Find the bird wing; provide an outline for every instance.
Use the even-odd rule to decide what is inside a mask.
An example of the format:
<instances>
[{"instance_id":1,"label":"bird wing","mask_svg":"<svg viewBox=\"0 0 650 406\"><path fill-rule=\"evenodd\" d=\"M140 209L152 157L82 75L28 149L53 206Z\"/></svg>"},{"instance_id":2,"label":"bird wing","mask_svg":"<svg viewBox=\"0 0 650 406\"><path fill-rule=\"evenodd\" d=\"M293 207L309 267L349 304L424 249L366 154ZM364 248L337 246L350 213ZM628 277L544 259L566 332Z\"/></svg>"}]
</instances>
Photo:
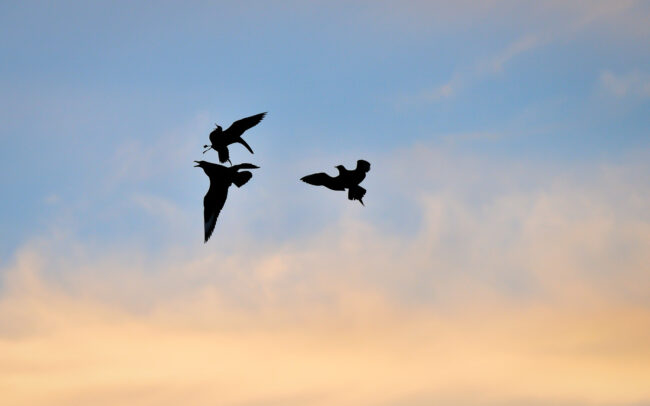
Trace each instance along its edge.
<instances>
[{"instance_id":1,"label":"bird wing","mask_svg":"<svg viewBox=\"0 0 650 406\"><path fill-rule=\"evenodd\" d=\"M232 166L230 169L236 171L243 169L259 169L259 167L253 164L247 163L243 163L241 164L237 164Z\"/></svg>"},{"instance_id":2,"label":"bird wing","mask_svg":"<svg viewBox=\"0 0 650 406\"><path fill-rule=\"evenodd\" d=\"M263 119L266 114L266 112L261 113L235 121L225 132L228 132L230 136L240 137L245 131L253 127L259 123Z\"/></svg>"},{"instance_id":3,"label":"bird wing","mask_svg":"<svg viewBox=\"0 0 650 406\"><path fill-rule=\"evenodd\" d=\"M340 181L338 177L334 178L327 174L322 172L305 176L299 180L301 180L306 183L317 186L324 186L330 189L334 190L338 190L342 191L344 188Z\"/></svg>"},{"instance_id":4,"label":"bird wing","mask_svg":"<svg viewBox=\"0 0 650 406\"><path fill-rule=\"evenodd\" d=\"M214 185L211 183L210 187L204 198L204 242L208 241L215 227L217 219L225 203L228 192L228 185L222 184Z\"/></svg>"}]
</instances>

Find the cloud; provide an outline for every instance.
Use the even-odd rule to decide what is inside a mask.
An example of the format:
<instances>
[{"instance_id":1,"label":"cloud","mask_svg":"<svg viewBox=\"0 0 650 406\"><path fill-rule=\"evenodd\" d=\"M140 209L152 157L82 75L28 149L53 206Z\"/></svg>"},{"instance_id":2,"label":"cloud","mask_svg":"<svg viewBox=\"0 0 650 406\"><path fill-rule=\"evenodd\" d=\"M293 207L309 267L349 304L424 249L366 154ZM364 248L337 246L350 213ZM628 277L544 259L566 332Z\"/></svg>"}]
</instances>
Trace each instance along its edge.
<instances>
[{"instance_id":1,"label":"cloud","mask_svg":"<svg viewBox=\"0 0 650 406\"><path fill-rule=\"evenodd\" d=\"M483 79L488 76L492 76L502 73L505 65L513 58L542 44L542 42L537 37L530 35L525 35L506 46L503 50L488 58L479 62L469 70L463 71L456 71L448 81L443 84L436 87L432 90L426 90L415 96L401 98L401 103L424 102L438 101L455 96L464 89L470 87L476 82Z\"/></svg>"},{"instance_id":2,"label":"cloud","mask_svg":"<svg viewBox=\"0 0 650 406\"><path fill-rule=\"evenodd\" d=\"M610 93L620 98L632 96L637 97L646 98L650 97L650 74L645 73L637 70L623 74L616 74L610 71L605 71L601 73L600 79L600 83L603 88Z\"/></svg>"},{"instance_id":3,"label":"cloud","mask_svg":"<svg viewBox=\"0 0 650 406\"><path fill-rule=\"evenodd\" d=\"M444 25L439 19L454 21L453 29L469 26L496 24L501 31L507 26L513 33L511 42L488 57L479 58L473 65L459 67L452 74L450 79L441 84L402 98L401 102L413 103L438 101L450 98L481 81L503 72L507 63L522 54L553 43L571 41L585 32L596 40L603 34L610 38L615 35L617 40L626 40L630 37L645 39L650 32L646 22L650 14L650 10L644 2L636 1L576 1L572 2L556 1L525 5L507 0L499 0L485 3L478 6L473 2L464 2L456 3L452 6L436 2L412 2L402 10L409 25L417 26L418 21L432 23L431 19ZM613 85L619 92L630 85L618 83L621 79L612 78L606 77L607 87ZM648 94L646 87L643 83L641 93Z\"/></svg>"},{"instance_id":4,"label":"cloud","mask_svg":"<svg viewBox=\"0 0 650 406\"><path fill-rule=\"evenodd\" d=\"M460 76L454 76L450 81L442 85L435 89L426 96L428 99L435 100L450 97L454 95L458 90L461 84Z\"/></svg>"},{"instance_id":5,"label":"cloud","mask_svg":"<svg viewBox=\"0 0 650 406\"><path fill-rule=\"evenodd\" d=\"M198 113L183 126L169 130L155 137L149 142L143 142L137 137L125 139L116 147L110 162L112 170L105 182L112 186L122 183L136 182L150 179L156 176L160 176L174 170L190 165L197 150L197 145L201 145L200 138L209 126L206 113Z\"/></svg>"},{"instance_id":6,"label":"cloud","mask_svg":"<svg viewBox=\"0 0 650 406\"><path fill-rule=\"evenodd\" d=\"M172 202L162 197L148 194L135 194L132 199L134 204L141 209L147 214L163 220L171 224L184 223L186 224L189 220L185 212Z\"/></svg>"},{"instance_id":7,"label":"cloud","mask_svg":"<svg viewBox=\"0 0 650 406\"><path fill-rule=\"evenodd\" d=\"M151 255L134 247L94 247L67 236L35 240L23 247L5 270L0 301L0 387L6 404L26 405L141 404L304 405L362 405L421 404L487 405L632 404L650 400L646 379L650 371L650 304L647 293L650 258L650 196L644 186L647 163L562 169L557 174L528 162L524 170L511 163L488 162L423 145L391 154L396 165L378 169L383 180L408 179L378 193L410 196L420 220L416 228L407 234L393 233L370 219L346 213L330 226L293 240L261 245L252 234L232 246L171 247ZM139 203L167 217L178 209L144 196ZM421 172L419 179L404 178L403 173ZM374 195L378 206L384 198Z\"/></svg>"},{"instance_id":8,"label":"cloud","mask_svg":"<svg viewBox=\"0 0 650 406\"><path fill-rule=\"evenodd\" d=\"M522 53L532 49L540 44L539 38L531 35L527 35L517 40L510 44L502 51L493 57L486 63L483 66L480 70L485 70L490 73L501 73L505 64L513 58Z\"/></svg>"},{"instance_id":9,"label":"cloud","mask_svg":"<svg viewBox=\"0 0 650 406\"><path fill-rule=\"evenodd\" d=\"M647 25L642 21L646 20L650 13L647 3L641 0L629 0L616 2L612 2L604 0L598 1L581 0L573 2L553 1L551 7L574 17L567 32L572 34L580 30L589 29L595 27L609 29L614 28L612 34L618 36L644 37L650 32Z\"/></svg>"},{"instance_id":10,"label":"cloud","mask_svg":"<svg viewBox=\"0 0 650 406\"><path fill-rule=\"evenodd\" d=\"M648 28L644 21L650 13L647 3L642 0L626 0L615 2L604 0L580 0L568 2L560 0L524 4L513 0L494 0L477 3L471 0L464 0L451 3L443 0L413 0L400 3L400 7L393 7L389 4L377 3L371 15L384 17L383 24L398 24L409 29L431 29L438 27L446 31L469 28L478 24L493 25L500 28L519 29L523 27L534 30L535 34L554 32L566 38L581 30L618 28L610 33L618 37L635 36L644 36L648 34Z\"/></svg>"},{"instance_id":11,"label":"cloud","mask_svg":"<svg viewBox=\"0 0 650 406\"><path fill-rule=\"evenodd\" d=\"M60 201L61 200L59 195L53 193L44 197L43 201L48 205L55 205L59 203Z\"/></svg>"},{"instance_id":12,"label":"cloud","mask_svg":"<svg viewBox=\"0 0 650 406\"><path fill-rule=\"evenodd\" d=\"M410 98L402 99L408 101L437 101L443 99L449 98L457 94L465 84L466 78L462 75L456 72L449 81L431 90L426 91L411 100Z\"/></svg>"},{"instance_id":13,"label":"cloud","mask_svg":"<svg viewBox=\"0 0 650 406\"><path fill-rule=\"evenodd\" d=\"M80 405L89 403L136 405L147 404L172 405L182 401L200 404L366 405L407 404L409 399L418 398L423 402L490 405L508 404L518 400L549 405L571 401L575 404L629 403L650 398L644 378L650 371L648 310L630 306L579 307L532 305L514 306L488 298L451 312L404 307L383 298L354 290L341 289L340 307L323 312L299 302L296 309L263 308L255 312L225 305L211 288L187 291L177 300L160 300L158 305L146 312L132 312L55 287L34 274L28 259L23 258L23 268L16 269L0 308L3 325L0 353L4 400L10 404L35 405ZM133 281L127 276L121 283L129 284Z\"/></svg>"}]
</instances>

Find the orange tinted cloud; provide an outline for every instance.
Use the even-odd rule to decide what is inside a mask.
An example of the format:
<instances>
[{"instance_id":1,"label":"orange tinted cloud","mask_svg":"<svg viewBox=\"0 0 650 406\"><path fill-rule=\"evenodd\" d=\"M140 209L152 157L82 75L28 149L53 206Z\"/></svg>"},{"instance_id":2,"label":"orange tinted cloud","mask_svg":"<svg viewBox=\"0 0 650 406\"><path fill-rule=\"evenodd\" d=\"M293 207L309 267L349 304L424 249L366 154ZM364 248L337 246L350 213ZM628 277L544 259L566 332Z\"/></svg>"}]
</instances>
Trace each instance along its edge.
<instances>
[{"instance_id":1,"label":"orange tinted cloud","mask_svg":"<svg viewBox=\"0 0 650 406\"><path fill-rule=\"evenodd\" d=\"M225 308L207 294L197 300L188 295L193 304L182 310L174 305L162 305L141 315L66 294L29 276L18 294L5 298L0 309L5 330L0 343L0 374L4 405L76 405L93 404L154 405L199 404L370 405L450 402L454 404L507 404L518 401L554 404L571 401L575 404L631 403L650 398L647 381L650 371L650 310L631 306L589 306L585 308L540 305L518 306L500 304L488 299L449 313L409 308L374 297L350 292L343 301L347 312L303 312L301 320L288 320L285 308L254 312Z\"/></svg>"}]
</instances>

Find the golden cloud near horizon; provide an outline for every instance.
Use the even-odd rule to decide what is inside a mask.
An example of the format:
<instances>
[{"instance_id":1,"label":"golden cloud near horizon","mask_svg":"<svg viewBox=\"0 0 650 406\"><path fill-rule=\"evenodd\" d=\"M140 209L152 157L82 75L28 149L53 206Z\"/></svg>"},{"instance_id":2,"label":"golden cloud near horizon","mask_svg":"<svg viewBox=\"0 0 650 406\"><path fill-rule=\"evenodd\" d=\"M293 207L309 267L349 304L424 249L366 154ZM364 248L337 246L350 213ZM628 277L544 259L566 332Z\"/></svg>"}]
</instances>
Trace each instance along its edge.
<instances>
[{"instance_id":1,"label":"golden cloud near horizon","mask_svg":"<svg viewBox=\"0 0 650 406\"><path fill-rule=\"evenodd\" d=\"M344 315L305 312L303 320L288 320L279 308L259 313L224 308L215 297L204 295L185 309L159 307L139 314L63 293L32 276L23 275L21 293L4 298L0 306L3 324L13 312L14 331L0 338L0 387L4 405L153 405L196 404L251 405L258 404L365 405L442 403L489 405L537 402L541 404L633 404L650 398L646 377L650 376L650 310L641 307L592 305L581 308L574 306L514 305L486 300L452 312L408 308L368 295L347 294L341 303L351 311Z\"/></svg>"}]
</instances>

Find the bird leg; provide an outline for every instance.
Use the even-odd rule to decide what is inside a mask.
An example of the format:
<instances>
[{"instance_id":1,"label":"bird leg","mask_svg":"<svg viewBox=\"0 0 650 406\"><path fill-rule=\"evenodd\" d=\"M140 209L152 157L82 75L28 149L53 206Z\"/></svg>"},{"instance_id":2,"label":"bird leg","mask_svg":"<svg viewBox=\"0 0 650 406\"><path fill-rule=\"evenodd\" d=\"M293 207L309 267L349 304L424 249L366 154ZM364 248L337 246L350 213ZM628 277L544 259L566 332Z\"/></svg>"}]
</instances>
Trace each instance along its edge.
<instances>
[{"instance_id":1,"label":"bird leg","mask_svg":"<svg viewBox=\"0 0 650 406\"><path fill-rule=\"evenodd\" d=\"M203 151L203 155L204 154L212 148L213 147L208 147L207 149Z\"/></svg>"}]
</instances>

